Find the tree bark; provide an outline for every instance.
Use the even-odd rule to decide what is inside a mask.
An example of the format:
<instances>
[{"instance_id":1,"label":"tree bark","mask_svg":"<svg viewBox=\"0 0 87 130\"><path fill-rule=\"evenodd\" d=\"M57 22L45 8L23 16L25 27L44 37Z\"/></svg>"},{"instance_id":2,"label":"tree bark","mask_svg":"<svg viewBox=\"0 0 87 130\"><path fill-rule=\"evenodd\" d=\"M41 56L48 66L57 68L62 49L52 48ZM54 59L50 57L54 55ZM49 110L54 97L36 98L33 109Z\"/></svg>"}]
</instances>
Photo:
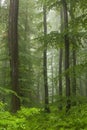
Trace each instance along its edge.
<instances>
[{"instance_id":1,"label":"tree bark","mask_svg":"<svg viewBox=\"0 0 87 130\"><path fill-rule=\"evenodd\" d=\"M72 51L73 55L73 58L72 56L73 60L73 72L72 85L72 95L75 99L76 95L76 74L75 70L76 62L76 51L74 47L73 48L73 53ZM73 106L74 105L77 103L73 102ZM74 45L73 44L73 46L74 46Z\"/></svg>"},{"instance_id":2,"label":"tree bark","mask_svg":"<svg viewBox=\"0 0 87 130\"><path fill-rule=\"evenodd\" d=\"M62 96L62 75L61 77L62 71L62 59L63 51L64 50L60 49L59 62L59 95Z\"/></svg>"},{"instance_id":3,"label":"tree bark","mask_svg":"<svg viewBox=\"0 0 87 130\"><path fill-rule=\"evenodd\" d=\"M47 31L47 24L46 11L46 6L44 3L43 10L43 16L44 22L43 20L44 28L44 38L45 36L44 41L44 46L43 59L43 65L44 77L44 81L45 95L45 111L48 112L49 112L49 105L48 107L49 103L49 99L47 98L49 98L48 93L48 87L47 74L47 43L46 39Z\"/></svg>"},{"instance_id":4,"label":"tree bark","mask_svg":"<svg viewBox=\"0 0 87 130\"><path fill-rule=\"evenodd\" d=\"M64 49L60 48L59 57L59 94L60 98L59 109L62 110L62 102L61 104L62 100L61 102L62 94L62 68L63 54L63 50ZM61 33L62 33L64 29L63 30L64 25L63 18L63 11L62 6L60 11L61 25Z\"/></svg>"},{"instance_id":5,"label":"tree bark","mask_svg":"<svg viewBox=\"0 0 87 130\"><path fill-rule=\"evenodd\" d=\"M62 0L64 13L64 19L65 33L64 37L65 49L65 74L66 88L66 93L67 101L66 108L66 112L70 109L71 105L70 96L70 82L69 69L70 64L69 63L69 56L70 54L69 49L70 45L69 42L68 29L68 16L67 5L66 0Z\"/></svg>"},{"instance_id":6,"label":"tree bark","mask_svg":"<svg viewBox=\"0 0 87 130\"><path fill-rule=\"evenodd\" d=\"M11 111L15 113L16 112L20 109L20 103L19 94L20 96L19 92L20 94L19 87L19 72L18 68L19 64L18 49L18 14L19 0L10 0L10 4L9 17L9 27L8 31L9 45L9 50L10 60L11 76L11 83L12 91L14 91L13 95L12 93L11 107Z\"/></svg>"},{"instance_id":7,"label":"tree bark","mask_svg":"<svg viewBox=\"0 0 87 130\"><path fill-rule=\"evenodd\" d=\"M53 50L51 50L51 76L52 82L51 80L52 84L52 104L54 101L54 88L53 75L54 70L53 67Z\"/></svg>"},{"instance_id":8,"label":"tree bark","mask_svg":"<svg viewBox=\"0 0 87 130\"><path fill-rule=\"evenodd\" d=\"M73 70L72 75L73 73L72 77L71 81L72 79L72 95L74 99L76 96L76 74L75 70L76 62L76 48L77 44L76 46L76 41L74 37L73 36L72 43L72 50L73 48L72 53L72 62ZM74 16L74 11L73 7L74 7L73 3L71 0L70 7L70 15L72 23L72 29L73 31L73 27L74 19L75 19ZM73 101L72 105L76 105L76 103L77 102Z\"/></svg>"}]
</instances>

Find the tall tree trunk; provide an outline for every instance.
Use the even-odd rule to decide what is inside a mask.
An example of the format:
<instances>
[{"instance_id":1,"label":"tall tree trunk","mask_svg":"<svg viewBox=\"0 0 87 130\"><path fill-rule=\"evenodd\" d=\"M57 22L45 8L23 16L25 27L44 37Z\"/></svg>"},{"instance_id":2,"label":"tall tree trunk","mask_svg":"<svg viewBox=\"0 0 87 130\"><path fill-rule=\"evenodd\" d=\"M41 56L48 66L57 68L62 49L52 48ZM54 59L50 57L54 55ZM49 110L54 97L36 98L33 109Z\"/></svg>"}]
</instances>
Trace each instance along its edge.
<instances>
[{"instance_id":1,"label":"tall tree trunk","mask_svg":"<svg viewBox=\"0 0 87 130\"><path fill-rule=\"evenodd\" d=\"M72 81L72 94L73 98L76 98L76 74L75 70L76 62L76 48L77 44L76 46L76 41L74 37L73 36L72 43L72 48L73 46L72 50L73 48L72 53L72 62L73 70L72 74L73 72ZM70 7L70 14L72 25L72 29L73 31L73 27L74 19L75 19L74 16L74 6L72 1L71 0ZM76 105L76 103L77 102L73 101L72 105Z\"/></svg>"},{"instance_id":2,"label":"tall tree trunk","mask_svg":"<svg viewBox=\"0 0 87 130\"><path fill-rule=\"evenodd\" d=\"M49 99L47 98L49 98L48 93L48 87L47 74L47 42L46 38L47 32L47 24L46 11L46 6L44 3L43 10L43 16L44 22L43 20L44 28L44 38L45 36L44 41L44 46L43 59L43 65L44 77L44 81L45 95L45 111L48 112L49 112L49 105L48 107L49 103Z\"/></svg>"},{"instance_id":3,"label":"tall tree trunk","mask_svg":"<svg viewBox=\"0 0 87 130\"><path fill-rule=\"evenodd\" d=\"M60 98L59 109L62 110L62 105L61 101L62 95L62 68L63 54L63 50L64 49L60 48L59 57L59 94ZM63 31L63 25L64 27L63 23L64 25L63 18L63 10L61 6L60 16L61 18L61 34Z\"/></svg>"},{"instance_id":4,"label":"tall tree trunk","mask_svg":"<svg viewBox=\"0 0 87 130\"><path fill-rule=\"evenodd\" d=\"M40 103L40 81L38 80L37 83L37 101L39 105ZM37 79L40 79L40 78L39 74L37 77L39 78Z\"/></svg>"},{"instance_id":5,"label":"tall tree trunk","mask_svg":"<svg viewBox=\"0 0 87 130\"><path fill-rule=\"evenodd\" d=\"M53 50L51 50L51 76L52 82L51 80L52 84L52 87L51 85L52 89L52 104L54 101L54 89L53 76L53 70L54 72L53 65Z\"/></svg>"},{"instance_id":6,"label":"tall tree trunk","mask_svg":"<svg viewBox=\"0 0 87 130\"><path fill-rule=\"evenodd\" d=\"M82 80L82 76L80 76L79 79L79 83L80 89L79 87L80 91L80 96L81 96L85 95L83 93Z\"/></svg>"},{"instance_id":7,"label":"tall tree trunk","mask_svg":"<svg viewBox=\"0 0 87 130\"><path fill-rule=\"evenodd\" d=\"M10 60L11 76L11 85L12 89L14 92L12 95L11 107L11 111L15 113L16 112L20 109L20 103L19 94L20 96L19 91L20 93L19 88L19 82L18 80L19 76L19 72L18 68L19 64L18 55L18 14L19 0L10 0L10 4L9 17L9 28L8 32L9 42L9 50Z\"/></svg>"},{"instance_id":8,"label":"tall tree trunk","mask_svg":"<svg viewBox=\"0 0 87 130\"><path fill-rule=\"evenodd\" d=\"M70 82L69 69L70 64L69 63L69 56L70 54L69 49L70 45L69 42L68 29L68 16L67 5L66 0L62 0L64 13L64 20L65 32L66 32L64 36L65 50L65 74L66 88L66 93L67 101L66 108L66 112L70 109L71 105L70 96Z\"/></svg>"},{"instance_id":9,"label":"tall tree trunk","mask_svg":"<svg viewBox=\"0 0 87 130\"><path fill-rule=\"evenodd\" d=\"M59 109L62 110L62 101L61 103L62 95L62 62L63 50L64 49L60 48L59 57L59 96L60 100L59 105Z\"/></svg>"},{"instance_id":10,"label":"tall tree trunk","mask_svg":"<svg viewBox=\"0 0 87 130\"><path fill-rule=\"evenodd\" d=\"M75 66L76 66L76 51L73 44L73 52L72 53L73 53L73 56L72 59L73 59L73 78L72 78L72 95L75 98L76 97L76 72L75 72ZM76 105L76 102L74 101L72 105ZM73 43L74 44L74 43Z\"/></svg>"}]
</instances>

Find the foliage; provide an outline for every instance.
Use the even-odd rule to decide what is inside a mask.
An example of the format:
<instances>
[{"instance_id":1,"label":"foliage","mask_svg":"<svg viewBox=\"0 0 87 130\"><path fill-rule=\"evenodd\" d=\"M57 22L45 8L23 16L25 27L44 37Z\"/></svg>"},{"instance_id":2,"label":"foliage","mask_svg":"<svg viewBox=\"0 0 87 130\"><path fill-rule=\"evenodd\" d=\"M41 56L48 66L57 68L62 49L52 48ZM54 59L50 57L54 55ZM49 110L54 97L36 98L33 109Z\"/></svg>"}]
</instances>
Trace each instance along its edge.
<instances>
[{"instance_id":1,"label":"foliage","mask_svg":"<svg viewBox=\"0 0 87 130\"><path fill-rule=\"evenodd\" d=\"M1 5L0 9L1 13L0 26L0 57L0 100L7 103L6 104L0 103L0 130L78 130L87 129L87 105L85 105L87 102L86 98L84 96L87 96L87 44L86 46L87 40L87 4L86 0L66 0L68 6L69 22L69 28L61 32L59 27L61 23L60 22L60 18L59 14L61 9L61 0L37 0L29 1L31 0L26 1L21 0L19 4L19 24L18 22L19 35L19 77L20 95L21 103L24 107L14 115L13 115L7 111L9 105L9 109L11 105L10 100L11 94L18 96L15 92L11 90L10 81L10 69L8 49L8 39L7 35L8 25L7 26L8 20L8 14L9 10L8 7L9 3ZM43 44L46 39L47 55L47 61L48 75L49 97L49 101L50 103L53 96L55 102L50 107L52 112L48 114L41 109L37 108L24 108L29 107L43 106L44 102L43 71L43 52L45 45ZM67 99L65 96L65 81L64 77L66 73L70 73L71 80L76 77L77 83L76 90L77 92L75 97L72 95L70 96L71 102L76 102L78 106L76 107L72 107L70 111L66 115L65 108ZM70 68L64 71L64 66L60 76L58 72L59 62L59 49L64 49L64 38L65 34L68 34L70 41L70 64L71 64ZM46 2L47 10L47 20L48 32L46 36L43 35L43 10L42 6L43 2ZM62 97L58 95L58 85L59 77L62 77L63 83L63 95ZM77 64L73 66L72 63L72 58L73 44L75 44L74 48L76 51L76 58ZM62 111L58 111L58 104L62 103L63 109ZM52 9L58 15L58 19L56 14L54 17L53 18L51 13ZM58 25L58 31L52 28L53 24L56 28ZM55 25L54 18L59 21ZM54 89L54 95L52 95L52 86ZM54 86L51 85L53 81ZM72 14L74 18L72 20ZM63 55L63 61L64 59L64 53ZM53 72L51 71L53 66ZM72 71L75 70L75 73ZM81 97L79 96L83 96L83 98ZM71 85L72 88L72 82ZM53 55L52 53L53 50ZM53 78L52 76L53 73Z\"/></svg>"},{"instance_id":2,"label":"foliage","mask_svg":"<svg viewBox=\"0 0 87 130\"><path fill-rule=\"evenodd\" d=\"M44 113L44 111L38 108L21 108L21 110L15 115L11 115L8 111L4 111L4 109L2 103L0 103L0 130L75 130L80 129L78 130L87 129L87 105L80 105L76 107L72 107L70 111L67 113L66 114L64 110L60 111L58 111L54 106L50 109L52 109L52 112L48 114L46 113ZM3 110L2 112L1 110L1 106Z\"/></svg>"}]
</instances>

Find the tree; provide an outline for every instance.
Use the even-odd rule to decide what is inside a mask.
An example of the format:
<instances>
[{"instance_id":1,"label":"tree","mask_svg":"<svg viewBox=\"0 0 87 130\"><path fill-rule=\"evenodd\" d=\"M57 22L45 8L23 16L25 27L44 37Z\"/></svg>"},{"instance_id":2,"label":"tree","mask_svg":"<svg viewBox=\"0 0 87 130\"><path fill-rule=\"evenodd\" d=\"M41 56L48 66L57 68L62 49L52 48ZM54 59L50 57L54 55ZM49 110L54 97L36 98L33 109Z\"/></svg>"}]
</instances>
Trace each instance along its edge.
<instances>
[{"instance_id":1,"label":"tree","mask_svg":"<svg viewBox=\"0 0 87 130\"><path fill-rule=\"evenodd\" d=\"M52 84L51 82L52 86L52 104L54 101L54 80L53 82L54 74L53 76L54 70L53 62L54 56L53 58L54 54L53 56L54 53L52 49L51 55L52 59L51 57L51 74L52 72L51 76L52 80L51 78L52 82L51 80Z\"/></svg>"},{"instance_id":2,"label":"tree","mask_svg":"<svg viewBox=\"0 0 87 130\"><path fill-rule=\"evenodd\" d=\"M75 100L76 96L76 71L75 73L76 69L75 71L76 63L77 59L76 61L76 55L77 43L75 42L77 42L75 38L73 37L71 41L72 43L72 77L71 75L72 79L71 77L72 85L72 95ZM75 21L74 12L74 7L75 9L73 1L71 1L70 6L70 11L71 23L72 31L74 27L73 26L73 25ZM76 105L76 103L77 102L73 101L72 105Z\"/></svg>"},{"instance_id":3,"label":"tree","mask_svg":"<svg viewBox=\"0 0 87 130\"><path fill-rule=\"evenodd\" d=\"M69 60L69 54L70 56L69 48L70 46L68 32L68 13L66 0L62 0L64 15L64 24L65 32L64 37L65 51L65 74L66 88L66 95L67 99L66 110L67 112L69 110L71 106L70 97L70 81L69 68L70 67Z\"/></svg>"},{"instance_id":4,"label":"tree","mask_svg":"<svg viewBox=\"0 0 87 130\"><path fill-rule=\"evenodd\" d=\"M8 31L9 45L8 43L9 47L9 52L10 60L11 76L11 82L12 92L13 90L12 94L11 107L11 111L15 113L16 112L20 109L20 100L19 95L20 97L19 81L19 67L18 69L19 65L19 61L18 48L18 12L19 4L19 0L10 0L10 4L9 17L9 26Z\"/></svg>"},{"instance_id":5,"label":"tree","mask_svg":"<svg viewBox=\"0 0 87 130\"><path fill-rule=\"evenodd\" d=\"M48 93L48 87L47 74L47 43L46 39L47 31L47 25L46 12L46 5L44 2L43 9L43 18L44 22L43 20L44 30L44 38L45 36L44 41L44 46L43 59L43 66L44 78L44 82L45 96L45 111L48 112L49 112L49 105L48 107L49 103L49 99L47 98L49 98Z\"/></svg>"},{"instance_id":6,"label":"tree","mask_svg":"<svg viewBox=\"0 0 87 130\"><path fill-rule=\"evenodd\" d=\"M63 55L63 48L60 48L59 57L59 95L61 100L63 94L63 90L61 89L63 89L62 82L62 69ZM60 11L61 23L61 33L63 33L63 25L64 27L63 23L64 25L63 18L63 9L62 6ZM59 108L61 111L62 107L61 101L60 99L60 104Z\"/></svg>"}]
</instances>

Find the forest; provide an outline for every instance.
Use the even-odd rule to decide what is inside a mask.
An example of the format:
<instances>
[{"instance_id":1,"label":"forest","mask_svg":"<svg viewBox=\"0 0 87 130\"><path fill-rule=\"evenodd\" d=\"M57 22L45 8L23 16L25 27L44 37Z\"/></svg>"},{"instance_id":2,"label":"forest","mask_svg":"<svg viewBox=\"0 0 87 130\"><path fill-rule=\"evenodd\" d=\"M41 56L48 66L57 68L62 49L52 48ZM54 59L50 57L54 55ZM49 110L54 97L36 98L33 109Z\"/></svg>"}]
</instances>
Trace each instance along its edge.
<instances>
[{"instance_id":1,"label":"forest","mask_svg":"<svg viewBox=\"0 0 87 130\"><path fill-rule=\"evenodd\" d=\"M87 0L0 0L0 130L87 130Z\"/></svg>"}]
</instances>

